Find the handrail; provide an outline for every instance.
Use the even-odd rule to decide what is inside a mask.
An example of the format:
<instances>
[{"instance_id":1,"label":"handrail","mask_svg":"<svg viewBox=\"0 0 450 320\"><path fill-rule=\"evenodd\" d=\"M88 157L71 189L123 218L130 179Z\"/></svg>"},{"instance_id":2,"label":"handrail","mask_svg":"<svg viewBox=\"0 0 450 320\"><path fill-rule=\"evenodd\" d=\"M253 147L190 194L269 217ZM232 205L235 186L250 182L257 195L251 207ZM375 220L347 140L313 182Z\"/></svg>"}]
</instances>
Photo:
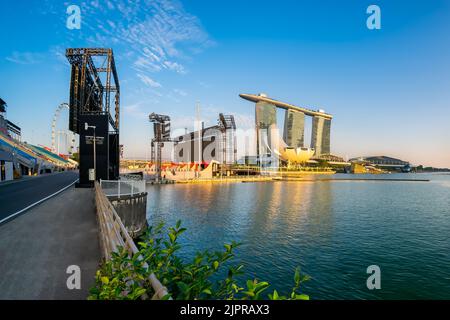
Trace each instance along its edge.
<instances>
[{"instance_id":1,"label":"handrail","mask_svg":"<svg viewBox=\"0 0 450 320\"><path fill-rule=\"evenodd\" d=\"M115 209L102 190L99 183L95 181L95 195L98 220L100 228L100 236L103 255L108 261L111 257L112 252L116 252L119 247L123 247L132 255L138 253L139 251L133 240L127 231ZM155 293L152 298L154 300L160 300L168 294L167 288L163 286L152 272L149 277L150 282ZM148 264L144 261L144 268L148 269L149 268ZM142 255L138 258L142 259Z\"/></svg>"},{"instance_id":2,"label":"handrail","mask_svg":"<svg viewBox=\"0 0 450 320\"><path fill-rule=\"evenodd\" d=\"M146 184L144 180L100 180L100 186L107 197L114 196L121 198L121 196L132 196L136 194L141 194L145 193Z\"/></svg>"}]
</instances>

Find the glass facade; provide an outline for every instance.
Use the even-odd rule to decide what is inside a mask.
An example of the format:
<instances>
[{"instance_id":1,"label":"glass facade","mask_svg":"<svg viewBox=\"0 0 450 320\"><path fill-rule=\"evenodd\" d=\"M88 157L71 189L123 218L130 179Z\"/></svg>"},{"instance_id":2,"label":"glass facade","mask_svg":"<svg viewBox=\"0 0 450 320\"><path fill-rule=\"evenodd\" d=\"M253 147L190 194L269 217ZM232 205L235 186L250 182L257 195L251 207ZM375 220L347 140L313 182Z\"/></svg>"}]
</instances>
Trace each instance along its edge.
<instances>
[{"instance_id":1,"label":"glass facade","mask_svg":"<svg viewBox=\"0 0 450 320\"><path fill-rule=\"evenodd\" d=\"M304 147L304 135L305 121L305 117L304 113L291 110L286 110L285 113L284 127L283 138L286 143L289 147L300 148Z\"/></svg>"},{"instance_id":2,"label":"glass facade","mask_svg":"<svg viewBox=\"0 0 450 320\"><path fill-rule=\"evenodd\" d=\"M324 119L323 129L322 138L322 150L321 154L330 154L331 152L331 143L330 139L331 131L331 120L329 119Z\"/></svg>"},{"instance_id":3,"label":"glass facade","mask_svg":"<svg viewBox=\"0 0 450 320\"><path fill-rule=\"evenodd\" d=\"M301 148L305 148L305 118L306 114L304 112L291 109L285 110L283 140L278 136L274 135L273 131L277 130L277 106L273 104L263 101L256 102L255 113L257 136L257 154L259 159L277 157L274 153L280 152L279 148L279 144L284 142L288 148L296 149ZM316 113L317 115L312 116L312 127L310 148L313 148L315 152L314 155L319 156L325 154L330 154L331 150L331 119L325 115L323 116Z\"/></svg>"},{"instance_id":4,"label":"glass facade","mask_svg":"<svg viewBox=\"0 0 450 320\"><path fill-rule=\"evenodd\" d=\"M330 154L330 140L331 124L331 120L316 115L313 119L311 147L315 149L315 157L323 154Z\"/></svg>"},{"instance_id":5,"label":"glass facade","mask_svg":"<svg viewBox=\"0 0 450 320\"><path fill-rule=\"evenodd\" d=\"M312 128L311 144L311 148L314 148L315 152L315 156L321 155L322 151L322 141L323 121L324 119L321 117L313 117Z\"/></svg>"},{"instance_id":6,"label":"glass facade","mask_svg":"<svg viewBox=\"0 0 450 320\"><path fill-rule=\"evenodd\" d=\"M270 156L270 152L271 140L270 130L276 127L277 121L276 110L276 106L265 102L256 102L255 113L257 136L257 155L261 158L268 156Z\"/></svg>"},{"instance_id":7,"label":"glass facade","mask_svg":"<svg viewBox=\"0 0 450 320\"><path fill-rule=\"evenodd\" d=\"M258 129L267 129L272 125L277 123L276 110L276 106L265 102L259 102L257 103L256 104L256 113L255 117L256 121L256 125Z\"/></svg>"}]
</instances>

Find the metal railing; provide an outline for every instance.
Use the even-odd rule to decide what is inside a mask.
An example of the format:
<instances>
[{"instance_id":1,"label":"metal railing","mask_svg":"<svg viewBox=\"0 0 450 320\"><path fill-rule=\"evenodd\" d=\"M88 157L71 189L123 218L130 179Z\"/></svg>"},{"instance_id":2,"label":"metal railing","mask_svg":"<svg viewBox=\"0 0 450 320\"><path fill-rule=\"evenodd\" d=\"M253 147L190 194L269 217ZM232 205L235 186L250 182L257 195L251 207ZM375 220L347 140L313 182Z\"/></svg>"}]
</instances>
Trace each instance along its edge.
<instances>
[{"instance_id":1,"label":"metal railing","mask_svg":"<svg viewBox=\"0 0 450 320\"><path fill-rule=\"evenodd\" d=\"M102 251L104 258L110 260L112 252L117 252L120 246L124 248L132 255L136 254L139 251L130 235L128 233L115 209L104 193L99 183L95 181L95 196L97 213L100 230L100 235ZM154 300L160 300L168 294L167 289L160 282L152 272L149 277L149 280L155 293L152 298ZM144 262L144 268L149 268L148 264Z\"/></svg>"},{"instance_id":2,"label":"metal railing","mask_svg":"<svg viewBox=\"0 0 450 320\"><path fill-rule=\"evenodd\" d=\"M120 198L122 196L131 196L142 193L146 192L146 184L144 180L100 180L100 186L106 196L112 196Z\"/></svg>"}]
</instances>

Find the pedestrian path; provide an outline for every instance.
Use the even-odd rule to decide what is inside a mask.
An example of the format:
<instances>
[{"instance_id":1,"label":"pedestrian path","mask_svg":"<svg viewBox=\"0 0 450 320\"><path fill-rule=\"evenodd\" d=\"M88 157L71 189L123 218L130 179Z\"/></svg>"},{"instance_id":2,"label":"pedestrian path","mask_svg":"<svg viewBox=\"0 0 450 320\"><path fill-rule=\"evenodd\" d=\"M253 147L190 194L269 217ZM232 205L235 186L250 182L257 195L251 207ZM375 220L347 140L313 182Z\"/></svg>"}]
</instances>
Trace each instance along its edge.
<instances>
[{"instance_id":1,"label":"pedestrian path","mask_svg":"<svg viewBox=\"0 0 450 320\"><path fill-rule=\"evenodd\" d=\"M92 189L78 189L71 187L65 191L31 209L26 213L7 223L0 225L0 299L86 299L89 289L93 285L96 270L101 256L98 238L98 231L94 201L94 193ZM68 290L66 282L69 276L66 272L67 268L72 265L79 266L81 271L81 289Z\"/></svg>"}]
</instances>

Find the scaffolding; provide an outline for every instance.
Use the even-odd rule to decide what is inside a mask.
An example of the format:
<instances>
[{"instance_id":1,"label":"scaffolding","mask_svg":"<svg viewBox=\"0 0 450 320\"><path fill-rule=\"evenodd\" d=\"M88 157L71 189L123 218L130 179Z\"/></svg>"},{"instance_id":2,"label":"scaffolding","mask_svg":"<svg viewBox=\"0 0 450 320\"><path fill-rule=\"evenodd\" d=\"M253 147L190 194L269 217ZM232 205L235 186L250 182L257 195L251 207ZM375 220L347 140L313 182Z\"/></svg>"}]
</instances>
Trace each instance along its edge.
<instances>
[{"instance_id":1,"label":"scaffolding","mask_svg":"<svg viewBox=\"0 0 450 320\"><path fill-rule=\"evenodd\" d=\"M112 48L68 48L66 52L66 56L71 66L70 94L69 107L69 131L79 134L80 142L80 186L93 186L89 173L92 168L96 171L94 177L98 179L113 180L119 178L119 129L120 107L120 86ZM89 145L92 132L94 137L103 138L105 142L96 148Z\"/></svg>"},{"instance_id":2,"label":"scaffolding","mask_svg":"<svg viewBox=\"0 0 450 320\"><path fill-rule=\"evenodd\" d=\"M106 48L71 48L66 50L66 56L71 66L70 105L70 112L69 129L75 133L79 133L80 129L78 118L81 114L95 115L104 114L108 115L109 122L115 132L119 133L120 99L120 86L112 49ZM111 98L111 94L114 94L114 120L110 112ZM102 82L103 77L104 85Z\"/></svg>"},{"instance_id":3,"label":"scaffolding","mask_svg":"<svg viewBox=\"0 0 450 320\"><path fill-rule=\"evenodd\" d=\"M161 179L162 151L165 142L172 142L172 139L170 137L170 117L166 115L162 115L153 113L149 115L149 120L153 125L154 136L151 142L151 162L156 165L156 181L160 181Z\"/></svg>"},{"instance_id":4,"label":"scaffolding","mask_svg":"<svg viewBox=\"0 0 450 320\"><path fill-rule=\"evenodd\" d=\"M235 120L233 115L225 115L221 113L219 115L219 119L218 123L219 127L222 132L223 136L223 144L222 149L223 159L222 164L233 164L237 162L237 149L236 136L235 132L236 128Z\"/></svg>"}]
</instances>

